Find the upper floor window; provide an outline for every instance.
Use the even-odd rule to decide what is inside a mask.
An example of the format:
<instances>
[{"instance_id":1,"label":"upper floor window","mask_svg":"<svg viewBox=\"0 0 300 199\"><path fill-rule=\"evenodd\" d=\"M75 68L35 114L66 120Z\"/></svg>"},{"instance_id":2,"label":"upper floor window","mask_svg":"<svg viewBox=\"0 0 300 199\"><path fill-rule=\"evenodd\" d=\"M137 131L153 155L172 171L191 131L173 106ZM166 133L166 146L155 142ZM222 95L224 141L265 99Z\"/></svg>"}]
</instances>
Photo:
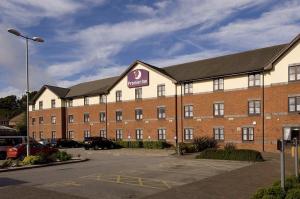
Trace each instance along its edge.
<instances>
[{"instance_id":1,"label":"upper floor window","mask_svg":"<svg viewBox=\"0 0 300 199\"><path fill-rule=\"evenodd\" d=\"M157 87L157 96L160 97L165 96L165 85L163 84L159 85Z\"/></svg>"},{"instance_id":2,"label":"upper floor window","mask_svg":"<svg viewBox=\"0 0 300 199\"><path fill-rule=\"evenodd\" d=\"M100 137L107 138L106 131L107 130L101 129L100 132Z\"/></svg>"},{"instance_id":3,"label":"upper floor window","mask_svg":"<svg viewBox=\"0 0 300 199\"><path fill-rule=\"evenodd\" d=\"M193 83L185 83L184 86L184 94L189 94L193 93Z\"/></svg>"},{"instance_id":4,"label":"upper floor window","mask_svg":"<svg viewBox=\"0 0 300 199\"><path fill-rule=\"evenodd\" d=\"M224 116L224 103L214 103L214 116Z\"/></svg>"},{"instance_id":5,"label":"upper floor window","mask_svg":"<svg viewBox=\"0 0 300 199\"><path fill-rule=\"evenodd\" d=\"M223 90L224 90L224 78L220 78L218 79L214 79L213 82L213 87L214 91Z\"/></svg>"},{"instance_id":6,"label":"upper floor window","mask_svg":"<svg viewBox=\"0 0 300 199\"><path fill-rule=\"evenodd\" d=\"M42 110L43 108L43 101L39 101L39 110Z\"/></svg>"},{"instance_id":7,"label":"upper floor window","mask_svg":"<svg viewBox=\"0 0 300 199\"><path fill-rule=\"evenodd\" d=\"M158 107L157 110L157 115L158 119L165 119L166 118L166 114L165 107Z\"/></svg>"},{"instance_id":8,"label":"upper floor window","mask_svg":"<svg viewBox=\"0 0 300 199\"><path fill-rule=\"evenodd\" d=\"M193 105L187 105L185 106L184 107L184 116L185 118L189 118L193 117Z\"/></svg>"},{"instance_id":9,"label":"upper floor window","mask_svg":"<svg viewBox=\"0 0 300 199\"><path fill-rule=\"evenodd\" d=\"M250 74L248 77L248 83L249 87L258 86L260 86L260 74L258 73L256 74Z\"/></svg>"},{"instance_id":10,"label":"upper floor window","mask_svg":"<svg viewBox=\"0 0 300 199\"><path fill-rule=\"evenodd\" d=\"M39 124L43 124L44 122L43 117L39 117Z\"/></svg>"},{"instance_id":11,"label":"upper floor window","mask_svg":"<svg viewBox=\"0 0 300 199\"><path fill-rule=\"evenodd\" d=\"M143 138L143 130L141 129L136 129L136 140L142 140Z\"/></svg>"},{"instance_id":12,"label":"upper floor window","mask_svg":"<svg viewBox=\"0 0 300 199\"><path fill-rule=\"evenodd\" d=\"M248 111L249 115L261 114L259 113L261 113L260 109L261 111L261 104L260 100L252 100L248 102Z\"/></svg>"},{"instance_id":13,"label":"upper floor window","mask_svg":"<svg viewBox=\"0 0 300 199\"><path fill-rule=\"evenodd\" d=\"M142 99L142 88L136 88L135 91L135 99L137 100L138 99Z\"/></svg>"},{"instance_id":14,"label":"upper floor window","mask_svg":"<svg viewBox=\"0 0 300 199\"><path fill-rule=\"evenodd\" d=\"M68 115L68 121L69 123L73 123L74 121L74 116L72 115Z\"/></svg>"},{"instance_id":15,"label":"upper floor window","mask_svg":"<svg viewBox=\"0 0 300 199\"><path fill-rule=\"evenodd\" d=\"M143 110L141 109L136 109L135 112L135 116L136 120L142 120L143 118Z\"/></svg>"},{"instance_id":16,"label":"upper floor window","mask_svg":"<svg viewBox=\"0 0 300 199\"><path fill-rule=\"evenodd\" d=\"M84 130L84 137L87 138L91 136L90 133L90 131L88 130Z\"/></svg>"},{"instance_id":17,"label":"upper floor window","mask_svg":"<svg viewBox=\"0 0 300 199\"><path fill-rule=\"evenodd\" d=\"M89 98L88 97L84 97L84 105L88 105L89 103Z\"/></svg>"},{"instance_id":18,"label":"upper floor window","mask_svg":"<svg viewBox=\"0 0 300 199\"><path fill-rule=\"evenodd\" d=\"M89 113L84 113L84 122L86 123L90 121Z\"/></svg>"},{"instance_id":19,"label":"upper floor window","mask_svg":"<svg viewBox=\"0 0 300 199\"><path fill-rule=\"evenodd\" d=\"M56 124L56 116L51 116L51 124Z\"/></svg>"},{"instance_id":20,"label":"upper floor window","mask_svg":"<svg viewBox=\"0 0 300 199\"><path fill-rule=\"evenodd\" d=\"M68 107L73 107L73 100L69 100L68 103Z\"/></svg>"},{"instance_id":21,"label":"upper floor window","mask_svg":"<svg viewBox=\"0 0 300 199\"><path fill-rule=\"evenodd\" d=\"M122 111L116 111L116 121L122 121Z\"/></svg>"},{"instance_id":22,"label":"upper floor window","mask_svg":"<svg viewBox=\"0 0 300 199\"><path fill-rule=\"evenodd\" d=\"M39 135L41 141L44 137L44 135L43 131L41 131L40 130Z\"/></svg>"},{"instance_id":23,"label":"upper floor window","mask_svg":"<svg viewBox=\"0 0 300 199\"><path fill-rule=\"evenodd\" d=\"M36 119L34 118L32 118L32 125L36 125L35 124Z\"/></svg>"},{"instance_id":24,"label":"upper floor window","mask_svg":"<svg viewBox=\"0 0 300 199\"><path fill-rule=\"evenodd\" d=\"M166 140L166 129L162 128L159 128L158 131L158 140Z\"/></svg>"},{"instance_id":25,"label":"upper floor window","mask_svg":"<svg viewBox=\"0 0 300 199\"><path fill-rule=\"evenodd\" d=\"M116 132L116 140L122 140L123 138L123 133L122 129L117 129Z\"/></svg>"},{"instance_id":26,"label":"upper floor window","mask_svg":"<svg viewBox=\"0 0 300 199\"><path fill-rule=\"evenodd\" d=\"M33 104L32 107L32 111L35 111L35 104Z\"/></svg>"},{"instance_id":27,"label":"upper floor window","mask_svg":"<svg viewBox=\"0 0 300 199\"><path fill-rule=\"evenodd\" d=\"M224 140L224 128L216 128L212 129L214 130L214 139L217 140Z\"/></svg>"},{"instance_id":28,"label":"upper floor window","mask_svg":"<svg viewBox=\"0 0 300 199\"><path fill-rule=\"evenodd\" d=\"M74 131L68 131L67 138L68 139L74 139Z\"/></svg>"},{"instance_id":29,"label":"upper floor window","mask_svg":"<svg viewBox=\"0 0 300 199\"><path fill-rule=\"evenodd\" d=\"M296 66L289 66L289 81L293 81L300 80L300 65Z\"/></svg>"},{"instance_id":30,"label":"upper floor window","mask_svg":"<svg viewBox=\"0 0 300 199\"><path fill-rule=\"evenodd\" d=\"M116 91L116 102L118 102L122 101L122 91Z\"/></svg>"},{"instance_id":31,"label":"upper floor window","mask_svg":"<svg viewBox=\"0 0 300 199\"><path fill-rule=\"evenodd\" d=\"M252 127L246 127L242 128L242 134L243 132L242 139L244 141L253 141L254 139L254 128Z\"/></svg>"},{"instance_id":32,"label":"upper floor window","mask_svg":"<svg viewBox=\"0 0 300 199\"><path fill-rule=\"evenodd\" d=\"M300 112L300 96L295 96L297 97L290 97L288 98L289 108L288 107L289 111L290 112Z\"/></svg>"},{"instance_id":33,"label":"upper floor window","mask_svg":"<svg viewBox=\"0 0 300 199\"><path fill-rule=\"evenodd\" d=\"M193 138L193 129L191 128L185 128L184 131L184 139L187 140L192 140Z\"/></svg>"},{"instance_id":34,"label":"upper floor window","mask_svg":"<svg viewBox=\"0 0 300 199\"><path fill-rule=\"evenodd\" d=\"M51 108L55 108L56 106L56 102L53 98L53 100L51 100Z\"/></svg>"},{"instance_id":35,"label":"upper floor window","mask_svg":"<svg viewBox=\"0 0 300 199\"><path fill-rule=\"evenodd\" d=\"M100 95L100 104L106 103L106 95Z\"/></svg>"},{"instance_id":36,"label":"upper floor window","mask_svg":"<svg viewBox=\"0 0 300 199\"><path fill-rule=\"evenodd\" d=\"M106 120L106 116L105 112L100 112L99 116L100 118L100 122L105 122Z\"/></svg>"}]
</instances>

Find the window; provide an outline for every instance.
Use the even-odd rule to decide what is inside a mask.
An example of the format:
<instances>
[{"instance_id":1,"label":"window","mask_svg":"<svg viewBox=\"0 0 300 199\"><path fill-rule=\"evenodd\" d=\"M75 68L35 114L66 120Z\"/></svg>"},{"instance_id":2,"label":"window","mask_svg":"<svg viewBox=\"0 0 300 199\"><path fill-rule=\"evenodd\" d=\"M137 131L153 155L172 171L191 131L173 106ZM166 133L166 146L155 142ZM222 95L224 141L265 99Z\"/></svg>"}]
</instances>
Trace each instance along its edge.
<instances>
[{"instance_id":1,"label":"window","mask_svg":"<svg viewBox=\"0 0 300 199\"><path fill-rule=\"evenodd\" d=\"M192 118L193 116L193 105L187 105L185 106L184 107L184 117L187 118Z\"/></svg>"},{"instance_id":2,"label":"window","mask_svg":"<svg viewBox=\"0 0 300 199\"><path fill-rule=\"evenodd\" d=\"M293 81L300 80L300 65L298 66L289 66L289 81Z\"/></svg>"},{"instance_id":3,"label":"window","mask_svg":"<svg viewBox=\"0 0 300 199\"><path fill-rule=\"evenodd\" d=\"M32 138L35 139L36 139L36 132L32 132Z\"/></svg>"},{"instance_id":4,"label":"window","mask_svg":"<svg viewBox=\"0 0 300 199\"><path fill-rule=\"evenodd\" d=\"M116 111L116 121L122 121L122 111Z\"/></svg>"},{"instance_id":5,"label":"window","mask_svg":"<svg viewBox=\"0 0 300 199\"><path fill-rule=\"evenodd\" d=\"M213 87L214 91L223 90L224 90L224 78L221 78L213 80Z\"/></svg>"},{"instance_id":6,"label":"window","mask_svg":"<svg viewBox=\"0 0 300 199\"><path fill-rule=\"evenodd\" d=\"M100 104L106 103L106 96L104 95L100 95Z\"/></svg>"},{"instance_id":7,"label":"window","mask_svg":"<svg viewBox=\"0 0 300 199\"><path fill-rule=\"evenodd\" d=\"M74 116L72 115L68 115L68 121L69 123L73 123L74 121Z\"/></svg>"},{"instance_id":8,"label":"window","mask_svg":"<svg viewBox=\"0 0 300 199\"><path fill-rule=\"evenodd\" d=\"M51 124L56 124L56 116L51 116Z\"/></svg>"},{"instance_id":9,"label":"window","mask_svg":"<svg viewBox=\"0 0 300 199\"><path fill-rule=\"evenodd\" d=\"M106 120L106 116L105 112L100 112L99 116L100 118L100 122L105 122Z\"/></svg>"},{"instance_id":10,"label":"window","mask_svg":"<svg viewBox=\"0 0 300 199\"><path fill-rule=\"evenodd\" d=\"M135 112L135 119L138 120L142 120L143 118L143 110L141 109L136 109Z\"/></svg>"},{"instance_id":11,"label":"window","mask_svg":"<svg viewBox=\"0 0 300 199\"><path fill-rule=\"evenodd\" d=\"M224 140L224 128L216 128L212 129L214 130L214 139L217 140Z\"/></svg>"},{"instance_id":12,"label":"window","mask_svg":"<svg viewBox=\"0 0 300 199\"><path fill-rule=\"evenodd\" d=\"M35 125L36 119L34 118L32 118L32 125Z\"/></svg>"},{"instance_id":13,"label":"window","mask_svg":"<svg viewBox=\"0 0 300 199\"><path fill-rule=\"evenodd\" d=\"M214 106L214 116L220 116L218 117L223 116L224 116L224 103L215 103Z\"/></svg>"},{"instance_id":14,"label":"window","mask_svg":"<svg viewBox=\"0 0 300 199\"><path fill-rule=\"evenodd\" d=\"M166 140L166 129L162 128L159 128L158 131L158 140Z\"/></svg>"},{"instance_id":15,"label":"window","mask_svg":"<svg viewBox=\"0 0 300 199\"><path fill-rule=\"evenodd\" d=\"M43 131L40 131L39 134L40 140L42 140L44 138Z\"/></svg>"},{"instance_id":16,"label":"window","mask_svg":"<svg viewBox=\"0 0 300 199\"><path fill-rule=\"evenodd\" d=\"M123 134L122 129L117 129L116 132L116 140L122 140L123 138Z\"/></svg>"},{"instance_id":17,"label":"window","mask_svg":"<svg viewBox=\"0 0 300 199\"><path fill-rule=\"evenodd\" d=\"M39 101L39 110L42 110L43 108L43 101Z\"/></svg>"},{"instance_id":18,"label":"window","mask_svg":"<svg viewBox=\"0 0 300 199\"><path fill-rule=\"evenodd\" d=\"M141 99L142 99L142 88L136 88L135 91L135 98L136 100Z\"/></svg>"},{"instance_id":19,"label":"window","mask_svg":"<svg viewBox=\"0 0 300 199\"><path fill-rule=\"evenodd\" d=\"M193 129L191 128L185 128L184 131L184 139L187 140L192 140L193 138Z\"/></svg>"},{"instance_id":20,"label":"window","mask_svg":"<svg viewBox=\"0 0 300 199\"><path fill-rule=\"evenodd\" d=\"M185 84L184 85L184 94L189 94L193 93L193 84L191 83L187 83Z\"/></svg>"},{"instance_id":21,"label":"window","mask_svg":"<svg viewBox=\"0 0 300 199\"><path fill-rule=\"evenodd\" d=\"M251 87L256 86L260 86L260 74L252 74L248 76L248 86Z\"/></svg>"},{"instance_id":22,"label":"window","mask_svg":"<svg viewBox=\"0 0 300 199\"><path fill-rule=\"evenodd\" d=\"M300 112L300 96L296 96L298 97L290 97L288 98L289 108L289 112Z\"/></svg>"},{"instance_id":23,"label":"window","mask_svg":"<svg viewBox=\"0 0 300 199\"><path fill-rule=\"evenodd\" d=\"M136 140L142 140L143 138L143 130L141 129L136 129Z\"/></svg>"},{"instance_id":24,"label":"window","mask_svg":"<svg viewBox=\"0 0 300 199\"><path fill-rule=\"evenodd\" d=\"M89 98L88 97L84 97L84 105L88 105L89 103Z\"/></svg>"},{"instance_id":25,"label":"window","mask_svg":"<svg viewBox=\"0 0 300 199\"><path fill-rule=\"evenodd\" d=\"M107 130L101 129L100 132L100 137L107 138L106 131Z\"/></svg>"},{"instance_id":26,"label":"window","mask_svg":"<svg viewBox=\"0 0 300 199\"><path fill-rule=\"evenodd\" d=\"M68 107L73 107L73 100L69 100L68 103Z\"/></svg>"},{"instance_id":27,"label":"window","mask_svg":"<svg viewBox=\"0 0 300 199\"><path fill-rule=\"evenodd\" d=\"M32 107L32 111L35 111L35 105L33 103Z\"/></svg>"},{"instance_id":28,"label":"window","mask_svg":"<svg viewBox=\"0 0 300 199\"><path fill-rule=\"evenodd\" d=\"M52 139L56 139L56 131L52 131L51 133L51 137Z\"/></svg>"},{"instance_id":29,"label":"window","mask_svg":"<svg viewBox=\"0 0 300 199\"><path fill-rule=\"evenodd\" d=\"M84 130L84 138L86 138L90 137L90 131L88 130Z\"/></svg>"},{"instance_id":30,"label":"window","mask_svg":"<svg viewBox=\"0 0 300 199\"><path fill-rule=\"evenodd\" d=\"M157 115L158 119L165 119L166 118L166 114L165 107L158 107L157 110Z\"/></svg>"},{"instance_id":31,"label":"window","mask_svg":"<svg viewBox=\"0 0 300 199\"><path fill-rule=\"evenodd\" d=\"M260 114L261 104L260 100L252 100L248 102L248 113L249 115L253 115Z\"/></svg>"},{"instance_id":32,"label":"window","mask_svg":"<svg viewBox=\"0 0 300 199\"><path fill-rule=\"evenodd\" d=\"M163 84L159 85L157 87L157 96L160 97L165 96L165 85Z\"/></svg>"},{"instance_id":33,"label":"window","mask_svg":"<svg viewBox=\"0 0 300 199\"><path fill-rule=\"evenodd\" d=\"M84 113L84 122L86 123L90 121L89 114L90 113Z\"/></svg>"},{"instance_id":34,"label":"window","mask_svg":"<svg viewBox=\"0 0 300 199\"><path fill-rule=\"evenodd\" d=\"M246 128L242 128L242 134L243 132L242 139L244 141L253 141L254 139L254 128L250 127L244 127Z\"/></svg>"},{"instance_id":35,"label":"window","mask_svg":"<svg viewBox=\"0 0 300 199\"><path fill-rule=\"evenodd\" d=\"M74 139L74 131L68 131L67 138L70 139Z\"/></svg>"},{"instance_id":36,"label":"window","mask_svg":"<svg viewBox=\"0 0 300 199\"><path fill-rule=\"evenodd\" d=\"M39 117L39 124L43 124L44 122L43 117Z\"/></svg>"},{"instance_id":37,"label":"window","mask_svg":"<svg viewBox=\"0 0 300 199\"><path fill-rule=\"evenodd\" d=\"M122 100L122 91L116 91L116 102L121 102Z\"/></svg>"},{"instance_id":38,"label":"window","mask_svg":"<svg viewBox=\"0 0 300 199\"><path fill-rule=\"evenodd\" d=\"M51 108L55 108L56 107L56 103L55 100L51 100Z\"/></svg>"}]
</instances>

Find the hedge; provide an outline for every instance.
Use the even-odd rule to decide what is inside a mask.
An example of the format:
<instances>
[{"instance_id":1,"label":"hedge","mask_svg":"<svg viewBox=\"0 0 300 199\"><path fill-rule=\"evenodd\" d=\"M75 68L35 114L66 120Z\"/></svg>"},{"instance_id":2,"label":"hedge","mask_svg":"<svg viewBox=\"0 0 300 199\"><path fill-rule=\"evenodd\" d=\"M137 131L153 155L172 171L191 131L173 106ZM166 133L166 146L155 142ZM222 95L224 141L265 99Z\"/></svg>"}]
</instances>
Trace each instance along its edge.
<instances>
[{"instance_id":1,"label":"hedge","mask_svg":"<svg viewBox=\"0 0 300 199\"><path fill-rule=\"evenodd\" d=\"M162 149L170 147L171 145L164 141L117 141L113 143L115 143L116 147L127 148L138 148L155 149Z\"/></svg>"},{"instance_id":2,"label":"hedge","mask_svg":"<svg viewBox=\"0 0 300 199\"><path fill-rule=\"evenodd\" d=\"M219 149L206 149L197 156L196 157L196 158L201 159L215 159L228 160L247 161L263 161L263 158L260 152L254 150L242 149L229 150Z\"/></svg>"}]
</instances>

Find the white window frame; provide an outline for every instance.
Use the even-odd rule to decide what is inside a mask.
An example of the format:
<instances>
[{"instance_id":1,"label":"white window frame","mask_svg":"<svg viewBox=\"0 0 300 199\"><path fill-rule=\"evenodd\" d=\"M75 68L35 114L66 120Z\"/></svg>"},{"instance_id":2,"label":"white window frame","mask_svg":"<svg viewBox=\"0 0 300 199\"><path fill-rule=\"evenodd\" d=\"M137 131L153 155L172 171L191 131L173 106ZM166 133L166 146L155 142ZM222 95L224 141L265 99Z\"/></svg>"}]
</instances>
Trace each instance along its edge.
<instances>
[{"instance_id":1,"label":"white window frame","mask_svg":"<svg viewBox=\"0 0 300 199\"><path fill-rule=\"evenodd\" d=\"M194 136L194 129L192 128L184 128L184 139L187 140L193 140Z\"/></svg>"},{"instance_id":2,"label":"white window frame","mask_svg":"<svg viewBox=\"0 0 300 199\"><path fill-rule=\"evenodd\" d=\"M185 105L184 108L184 117L187 118L193 118L194 114L193 113L193 105Z\"/></svg>"},{"instance_id":3,"label":"white window frame","mask_svg":"<svg viewBox=\"0 0 300 199\"><path fill-rule=\"evenodd\" d=\"M160 128L157 130L158 134L158 140L166 140L166 128Z\"/></svg>"},{"instance_id":4,"label":"white window frame","mask_svg":"<svg viewBox=\"0 0 300 199\"><path fill-rule=\"evenodd\" d=\"M158 97L162 97L165 96L165 84L160 84L158 85L157 86L157 95Z\"/></svg>"},{"instance_id":5,"label":"white window frame","mask_svg":"<svg viewBox=\"0 0 300 199\"><path fill-rule=\"evenodd\" d=\"M242 140L245 141L254 141L254 128L252 127L243 127L242 130Z\"/></svg>"},{"instance_id":6,"label":"white window frame","mask_svg":"<svg viewBox=\"0 0 300 199\"><path fill-rule=\"evenodd\" d=\"M218 127L213 129L214 133L214 139L216 140L223 141L224 139L224 128L223 127L221 128L222 127Z\"/></svg>"},{"instance_id":7,"label":"white window frame","mask_svg":"<svg viewBox=\"0 0 300 199\"><path fill-rule=\"evenodd\" d=\"M136 129L136 140L143 140L143 129Z\"/></svg>"},{"instance_id":8,"label":"white window frame","mask_svg":"<svg viewBox=\"0 0 300 199\"><path fill-rule=\"evenodd\" d=\"M217 91L224 90L224 78L217 78L219 79L214 79L213 82L213 87L214 91Z\"/></svg>"}]
</instances>

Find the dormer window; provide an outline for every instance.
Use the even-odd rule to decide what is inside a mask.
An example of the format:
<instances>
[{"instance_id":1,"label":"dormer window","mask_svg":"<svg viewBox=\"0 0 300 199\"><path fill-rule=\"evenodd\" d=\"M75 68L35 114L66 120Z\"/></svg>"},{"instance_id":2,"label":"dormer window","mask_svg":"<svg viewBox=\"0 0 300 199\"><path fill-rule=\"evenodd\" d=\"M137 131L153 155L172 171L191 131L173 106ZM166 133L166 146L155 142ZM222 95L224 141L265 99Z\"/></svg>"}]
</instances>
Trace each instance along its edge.
<instances>
[{"instance_id":1,"label":"dormer window","mask_svg":"<svg viewBox=\"0 0 300 199\"><path fill-rule=\"evenodd\" d=\"M260 74L258 73L256 74L252 74L248 76L248 85L249 87L260 86Z\"/></svg>"},{"instance_id":2,"label":"dormer window","mask_svg":"<svg viewBox=\"0 0 300 199\"><path fill-rule=\"evenodd\" d=\"M84 105L88 105L89 103L89 98L88 97L84 97Z\"/></svg>"},{"instance_id":3,"label":"dormer window","mask_svg":"<svg viewBox=\"0 0 300 199\"><path fill-rule=\"evenodd\" d=\"M39 110L42 110L43 108L43 101L39 101Z\"/></svg>"},{"instance_id":4,"label":"dormer window","mask_svg":"<svg viewBox=\"0 0 300 199\"><path fill-rule=\"evenodd\" d=\"M184 84L184 94L192 94L193 92L193 83L188 83Z\"/></svg>"},{"instance_id":5,"label":"dormer window","mask_svg":"<svg viewBox=\"0 0 300 199\"><path fill-rule=\"evenodd\" d=\"M51 101L51 108L55 108L56 107L56 103L54 99L52 100Z\"/></svg>"}]
</instances>

